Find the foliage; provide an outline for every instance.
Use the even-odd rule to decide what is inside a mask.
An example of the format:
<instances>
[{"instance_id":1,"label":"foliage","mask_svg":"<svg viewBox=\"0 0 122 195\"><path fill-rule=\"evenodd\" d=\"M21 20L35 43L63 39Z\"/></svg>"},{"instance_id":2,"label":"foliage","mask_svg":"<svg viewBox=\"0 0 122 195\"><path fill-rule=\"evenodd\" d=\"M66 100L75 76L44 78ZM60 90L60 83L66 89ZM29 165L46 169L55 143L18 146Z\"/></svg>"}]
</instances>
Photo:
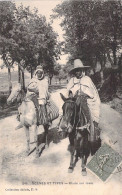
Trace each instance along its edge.
<instances>
[{"instance_id":1,"label":"foliage","mask_svg":"<svg viewBox=\"0 0 122 195\"><path fill-rule=\"evenodd\" d=\"M49 70L50 72L53 68L55 59L57 58L60 51L60 48L58 47L57 40L57 35L53 30L50 24L46 22L46 18L43 16L38 14L38 10L36 8L34 11L30 11L30 7L24 7L21 5L17 10L15 6L16 5L11 2L0 2L0 10L4 10L0 16L3 15L4 20L0 20L1 26L4 27L6 22L6 28L1 28L0 35L0 40L1 44L0 49L2 55L7 52L11 57L14 62L16 62L25 69L26 68L29 70L35 69L35 68L38 64L43 63L45 68ZM6 15L6 9L10 10ZM7 20L9 19L10 21Z\"/></svg>"},{"instance_id":2,"label":"foliage","mask_svg":"<svg viewBox=\"0 0 122 195\"><path fill-rule=\"evenodd\" d=\"M54 75L59 75L59 71L61 70L61 66L62 65L56 64L54 68Z\"/></svg>"},{"instance_id":3,"label":"foliage","mask_svg":"<svg viewBox=\"0 0 122 195\"><path fill-rule=\"evenodd\" d=\"M98 60L101 64L101 67L105 65L107 56L112 65L117 65L117 53L121 48L121 37L122 27L121 23L122 19L121 11L122 11L121 1L79 1L72 0L68 1L64 1L54 9L54 15L51 17L54 19L58 17L62 18L61 26L65 32L64 36L65 40L65 52L70 54L72 59L77 58L81 58L84 62L84 64L89 65L94 69Z\"/></svg>"},{"instance_id":4,"label":"foliage","mask_svg":"<svg viewBox=\"0 0 122 195\"><path fill-rule=\"evenodd\" d=\"M0 55L1 53L3 60L4 58L4 61L8 66L14 64L12 63L6 63L10 61L8 60L9 58L11 62L14 61L10 59L11 57L9 53L9 50L11 45L13 41L11 38L10 33L10 32L13 28L15 20L14 14L16 10L15 4L10 2L9 2L4 1L0 2L0 27L1 25L0 32Z\"/></svg>"}]
</instances>

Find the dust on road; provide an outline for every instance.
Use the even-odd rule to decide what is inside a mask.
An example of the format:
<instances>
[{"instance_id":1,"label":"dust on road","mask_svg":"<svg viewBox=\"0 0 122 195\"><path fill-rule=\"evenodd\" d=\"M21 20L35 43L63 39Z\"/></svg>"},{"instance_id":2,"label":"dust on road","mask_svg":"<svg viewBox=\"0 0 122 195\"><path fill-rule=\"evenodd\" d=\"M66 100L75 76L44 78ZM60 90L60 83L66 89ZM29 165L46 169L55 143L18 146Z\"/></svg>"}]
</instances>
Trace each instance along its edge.
<instances>
[{"instance_id":1,"label":"dust on road","mask_svg":"<svg viewBox=\"0 0 122 195\"><path fill-rule=\"evenodd\" d=\"M0 130L1 144L0 148L1 170L1 182L7 182L13 184L20 184L18 185L27 184L38 185L42 182L64 182L62 183L76 182L80 183L81 181L84 183L90 182L96 184L101 184L101 181L91 172L87 168L87 176L83 177L81 174L81 164L80 159L75 168L73 173L68 173L69 162L70 160L70 155L67 149L69 143L68 138L62 139L58 136L56 128L57 120L55 120L52 126L49 131L48 139L49 143L49 147L43 150L39 158L36 158L36 151L34 150L35 146L34 143L31 144L31 149L33 152L28 156L26 156L26 138L25 133L23 128L15 131L15 127L19 124L16 120L16 115L4 118L0 120ZM121 154L122 143L121 138L122 133L121 130L122 124L121 115L115 111L116 110L111 109L109 105L102 104L101 110L101 114L100 127L102 130L101 134L102 142L107 142L110 146ZM110 184L114 183L114 185L119 185L121 182L120 173L112 175L107 182ZM59 92L65 93L65 90L61 90L52 94L52 98L60 108L63 102L60 98ZM38 132L39 136L43 133L43 129L40 125ZM33 142L33 130L31 130L31 141ZM89 156L88 163L91 158L91 156Z\"/></svg>"}]
</instances>

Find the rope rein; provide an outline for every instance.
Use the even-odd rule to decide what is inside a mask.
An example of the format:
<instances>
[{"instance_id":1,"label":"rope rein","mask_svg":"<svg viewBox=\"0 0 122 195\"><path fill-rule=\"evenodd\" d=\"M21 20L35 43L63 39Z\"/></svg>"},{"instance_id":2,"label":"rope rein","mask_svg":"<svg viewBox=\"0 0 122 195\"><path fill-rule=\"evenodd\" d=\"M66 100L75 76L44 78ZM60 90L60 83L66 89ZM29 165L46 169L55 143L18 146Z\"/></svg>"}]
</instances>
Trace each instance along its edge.
<instances>
[{"instance_id":1,"label":"rope rein","mask_svg":"<svg viewBox=\"0 0 122 195\"><path fill-rule=\"evenodd\" d=\"M69 100L64 103L74 103L75 105L75 106L74 119L72 127L74 128L75 127L75 123L76 113L76 104L73 100ZM60 120L59 125L60 125L63 118L63 115L62 118ZM68 120L67 123L68 127L66 128L68 128L72 125L68 125Z\"/></svg>"},{"instance_id":2,"label":"rope rein","mask_svg":"<svg viewBox=\"0 0 122 195\"><path fill-rule=\"evenodd\" d=\"M77 125L76 126L76 130L79 130L84 131L82 130L87 129L90 134L90 123L89 122L83 126L77 127ZM82 93L81 86L80 84L80 95ZM84 114L83 113L85 120L86 123L87 121L87 120ZM78 120L77 124L80 122L80 117L82 116L79 116L79 122ZM81 113L81 105L80 107L80 115Z\"/></svg>"},{"instance_id":3,"label":"rope rein","mask_svg":"<svg viewBox=\"0 0 122 195\"><path fill-rule=\"evenodd\" d=\"M82 130L87 129L89 133L90 133L89 127L90 129L90 123L88 123L84 125L79 127L77 126L80 121L80 117L82 116L79 116L79 119L76 125L76 132L77 134L77 130L84 131ZM76 103L72 100L66 101L68 103L70 103L70 102L75 104L75 110L74 115L74 119L72 127L74 128L75 127L76 119ZM85 122L87 122L87 120L85 116L84 115L85 119ZM81 105L80 107L80 115L81 113ZM67 128L68 128L71 126L69 125ZM62 120L63 116L62 116L61 120ZM61 122L62 121L60 121L60 122ZM67 123L68 125L68 122Z\"/></svg>"}]
</instances>

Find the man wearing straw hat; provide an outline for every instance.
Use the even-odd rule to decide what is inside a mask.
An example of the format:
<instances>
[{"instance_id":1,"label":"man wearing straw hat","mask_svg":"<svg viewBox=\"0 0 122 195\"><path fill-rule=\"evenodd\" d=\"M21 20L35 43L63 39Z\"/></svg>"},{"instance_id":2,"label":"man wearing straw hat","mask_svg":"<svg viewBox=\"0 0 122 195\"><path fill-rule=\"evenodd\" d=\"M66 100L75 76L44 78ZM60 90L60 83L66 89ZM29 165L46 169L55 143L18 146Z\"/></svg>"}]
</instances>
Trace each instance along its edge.
<instances>
[{"instance_id":1,"label":"man wearing straw hat","mask_svg":"<svg viewBox=\"0 0 122 195\"><path fill-rule=\"evenodd\" d=\"M85 75L86 71L86 70L90 68L90 66L84 66L80 59L76 59L75 61L74 59L74 68L73 68L68 72L73 76L70 80L67 86L67 90L69 98L70 97L72 97L79 93L80 96L80 92L81 93L88 96L87 101L88 108L87 108L85 104L83 106L84 111L88 114L88 110L89 107L91 117L92 121L91 119L93 125L90 126L92 126L91 128L93 129L95 127L97 135L96 139L98 139L100 134L98 126L100 114L100 104L101 104L98 92L95 86L90 77ZM58 127L60 132L61 130L60 125L62 117L62 108L60 108L59 117L59 124L57 125L57 129ZM93 136L94 138L94 135Z\"/></svg>"},{"instance_id":2,"label":"man wearing straw hat","mask_svg":"<svg viewBox=\"0 0 122 195\"><path fill-rule=\"evenodd\" d=\"M70 70L69 74L72 74L73 76L70 80L67 86L67 90L72 92L73 96L79 91L81 90L82 92L88 96L87 102L89 109L90 110L92 119L94 123L94 127L98 129L98 126L100 114L100 100L98 92L95 86L90 77L85 75L86 70L91 67L89 66L84 66L80 59L76 59L75 61L74 59L74 68Z\"/></svg>"}]
</instances>

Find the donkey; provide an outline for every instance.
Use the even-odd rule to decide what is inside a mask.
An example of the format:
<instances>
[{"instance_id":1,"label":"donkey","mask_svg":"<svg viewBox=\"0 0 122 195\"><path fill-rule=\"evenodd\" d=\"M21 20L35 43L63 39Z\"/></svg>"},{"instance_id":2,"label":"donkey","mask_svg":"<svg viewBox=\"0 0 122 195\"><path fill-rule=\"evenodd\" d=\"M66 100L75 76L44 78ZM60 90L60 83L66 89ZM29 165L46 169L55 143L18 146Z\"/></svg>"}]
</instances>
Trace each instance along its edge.
<instances>
[{"instance_id":1,"label":"donkey","mask_svg":"<svg viewBox=\"0 0 122 195\"><path fill-rule=\"evenodd\" d=\"M36 152L36 154L37 158L39 155L38 141L37 130L38 130L37 125L37 114L36 109L34 104L31 100L27 98L25 93L22 89L20 84L19 83L14 87L13 87L10 95L7 100L7 103L10 104L16 102L21 105L18 108L18 109L20 116L20 122L23 127L24 127L26 135L27 141L27 155L31 154L30 153L30 136L29 129L33 124L33 126L35 133ZM44 126L45 136L45 143L47 146L47 141L48 127L50 126L46 125L42 125Z\"/></svg>"},{"instance_id":2,"label":"donkey","mask_svg":"<svg viewBox=\"0 0 122 195\"><path fill-rule=\"evenodd\" d=\"M70 161L70 165L67 172L72 173L75 166L77 162L79 157L80 157L82 161L81 165L82 169L82 174L83 176L87 175L86 168L87 159L90 154L90 143L89 139L90 133L90 113L88 109L86 110L86 114L82 106L84 104L86 108L87 102L85 101L87 101L86 97L81 96L73 98L74 97L66 98L62 95L64 94L60 94L64 102L62 109L63 109L63 116L60 125L61 129L68 135L70 144L69 146L69 150L71 155ZM75 160L74 158L75 156Z\"/></svg>"}]
</instances>

